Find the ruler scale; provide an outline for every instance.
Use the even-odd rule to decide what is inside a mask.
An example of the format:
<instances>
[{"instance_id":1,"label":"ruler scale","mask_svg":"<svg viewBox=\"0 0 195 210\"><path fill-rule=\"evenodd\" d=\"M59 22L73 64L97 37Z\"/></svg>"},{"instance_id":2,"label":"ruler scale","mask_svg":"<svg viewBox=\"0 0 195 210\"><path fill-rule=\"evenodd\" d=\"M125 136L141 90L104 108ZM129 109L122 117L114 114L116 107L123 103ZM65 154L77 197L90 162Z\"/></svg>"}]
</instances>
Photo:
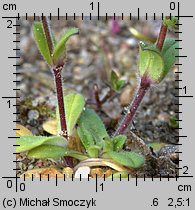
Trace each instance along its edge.
<instances>
[{"instance_id":1,"label":"ruler scale","mask_svg":"<svg viewBox=\"0 0 195 210\"><path fill-rule=\"evenodd\" d=\"M30 208L43 207L47 206L49 209L69 207L77 209L81 207L102 209L103 208L124 207L129 208L164 209L167 207L177 209L194 209L195 205L193 198L194 175L193 150L194 143L193 120L194 94L195 88L189 71L193 71L193 55L192 38L195 34L194 25L194 16L192 8L187 2L175 1L165 1L156 3L156 1L150 1L151 7L141 1L134 2L122 0L120 2L100 1L88 1L80 3L64 1L55 4L55 2L46 2L46 9L44 3L35 0L28 3L21 0L16 2L12 1L1 1L1 30L3 35L1 41L2 74L1 85L1 114L4 121L1 122L2 138L1 160L2 165L1 180L1 204L2 208ZM91 20L95 17L99 20L108 20L110 16L115 20L117 16L118 19L131 21L135 17L139 22L143 17L147 22L150 18L156 20L165 16L176 16L179 20L179 30L174 32L178 36L179 48L178 62L174 65L180 69L175 74L175 90L174 97L179 100L174 104L179 108L175 113L180 117L175 120L179 123L178 132L175 138L180 140L175 144L179 146L179 167L178 165L179 174L174 177L169 175L157 178L153 177L149 178L144 177L140 179L136 174L135 178L122 178L116 179L112 177L111 179L103 178L93 178L83 179L80 175L80 179L75 179L72 175L72 179L58 178L57 173L55 178L45 178L41 177L21 178L17 175L17 171L16 164L20 162L14 157L18 154L15 150L18 146L15 142L18 137L15 136L16 129L14 124L22 122L17 117L20 113L20 105L15 102L23 96L18 94L21 90L17 87L20 83L20 72L16 72L16 68L22 67L17 61L21 58L18 54L20 54L20 40L22 36L18 29L21 27L20 20L33 21L47 15L51 21L54 17L61 21L71 20L76 21L79 16L83 20L87 17Z\"/></svg>"}]
</instances>

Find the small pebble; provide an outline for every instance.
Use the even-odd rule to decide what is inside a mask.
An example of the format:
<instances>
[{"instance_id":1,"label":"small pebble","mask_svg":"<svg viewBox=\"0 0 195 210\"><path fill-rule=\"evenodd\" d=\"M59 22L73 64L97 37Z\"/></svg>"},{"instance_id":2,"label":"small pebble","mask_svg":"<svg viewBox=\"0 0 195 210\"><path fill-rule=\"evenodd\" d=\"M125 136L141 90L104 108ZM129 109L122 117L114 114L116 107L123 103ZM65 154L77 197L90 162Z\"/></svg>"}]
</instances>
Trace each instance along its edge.
<instances>
[{"instance_id":1,"label":"small pebble","mask_svg":"<svg viewBox=\"0 0 195 210\"><path fill-rule=\"evenodd\" d=\"M36 110L31 110L28 112L28 116L29 120L37 120L39 117L39 112Z\"/></svg>"},{"instance_id":2,"label":"small pebble","mask_svg":"<svg viewBox=\"0 0 195 210\"><path fill-rule=\"evenodd\" d=\"M78 169L75 173L75 178L80 178L81 175L81 178L88 178L89 173L90 175L90 170L91 170L88 166L84 166L79 168Z\"/></svg>"}]
</instances>

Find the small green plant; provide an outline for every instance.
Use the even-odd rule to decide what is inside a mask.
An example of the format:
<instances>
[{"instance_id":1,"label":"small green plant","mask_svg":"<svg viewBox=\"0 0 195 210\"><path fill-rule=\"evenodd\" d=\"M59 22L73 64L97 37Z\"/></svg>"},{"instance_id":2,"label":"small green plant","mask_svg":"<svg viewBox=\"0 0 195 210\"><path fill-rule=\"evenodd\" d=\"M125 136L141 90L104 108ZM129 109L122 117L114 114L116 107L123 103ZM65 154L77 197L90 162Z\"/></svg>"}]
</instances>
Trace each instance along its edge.
<instances>
[{"instance_id":1,"label":"small green plant","mask_svg":"<svg viewBox=\"0 0 195 210\"><path fill-rule=\"evenodd\" d=\"M47 18L43 16L41 22L35 22L33 26L33 31L36 43L44 59L48 64L54 74L58 104L56 111L56 128L58 132L51 132L55 135L50 137L44 136L37 136L29 135L29 131L24 131L24 133L19 133L20 138L17 139L17 144L21 146L16 149L17 152L26 152L29 158L50 158L71 157L84 162L79 163L91 166L101 165L104 166L109 166L119 171L127 170L127 168L136 168L141 167L144 163L144 157L140 154L135 152L123 151L123 146L127 138L126 136L121 135L111 138L108 134L102 121L94 111L88 108L85 108L85 101L82 95L75 93L64 95L62 89L61 72L65 62L66 41L73 35L78 34L78 29L74 28L68 29L62 36L58 42L56 40L50 29ZM112 88L116 91L120 91L125 82L120 80L115 72L112 72L111 77L111 82ZM73 138L79 138L83 146L82 152L70 149L69 144ZM28 136L24 134L28 132ZM73 167L73 163L71 163L71 167Z\"/></svg>"},{"instance_id":2,"label":"small green plant","mask_svg":"<svg viewBox=\"0 0 195 210\"><path fill-rule=\"evenodd\" d=\"M137 93L132 104L130 104L126 113L120 124L112 136L116 136L124 133L130 124L143 98L152 85L156 85L160 83L165 77L177 59L179 53L178 49L179 45L175 39L171 38L166 39L166 35L168 27L172 29L177 27L173 27L177 22L175 17L170 18L166 17L163 21L161 27L159 35L156 44L140 42L140 46L139 51L140 49L138 65L138 70L141 82Z\"/></svg>"},{"instance_id":3,"label":"small green plant","mask_svg":"<svg viewBox=\"0 0 195 210\"><path fill-rule=\"evenodd\" d=\"M71 125L70 128L71 133L77 122L76 130L84 148L83 152L74 151L67 148L68 142L61 136L52 136L48 137L42 136L22 136L17 140L17 144L21 145L19 148L18 146L16 152L27 152L28 157L33 158L57 158L67 156L75 158L81 161L86 161L81 164L92 166L105 165L112 167L116 170L123 171L125 167L134 168L138 168L144 164L144 157L140 154L132 152L123 151L123 146L127 138L126 136L121 135L111 138L108 134L103 123L96 113L91 109L85 107L80 116L78 121L76 120L79 114L73 115L66 115L71 117L67 119L67 125ZM65 104L67 104L67 112L71 114L75 107L84 100L80 94L70 94L65 97ZM70 100L67 102L66 100L67 96ZM77 101L72 99L77 97ZM79 112L77 106L77 112L81 113Z\"/></svg>"},{"instance_id":4,"label":"small green plant","mask_svg":"<svg viewBox=\"0 0 195 210\"><path fill-rule=\"evenodd\" d=\"M62 36L58 42L56 40L50 29L47 18L43 17L41 22L35 22L33 26L34 37L39 50L51 69L53 73L55 80L58 105L56 111L56 123L54 122L57 131L52 132L53 136L33 136L30 131L24 128L17 135L21 137L17 139L17 144L21 146L16 148L16 152L26 152L28 157L33 158L50 158L71 157L81 161L75 168L85 165L90 166L108 166L120 172L124 172L123 174L124 178L129 168L139 168L145 163L145 157L138 151L124 151L123 147L127 139L124 133L126 129L131 122L133 117L147 90L154 84L159 84L167 74L174 63L178 54L178 43L173 39L165 39L168 26L172 28L172 24L175 19L167 20L167 18L163 21L159 36L156 45L142 42L140 44L139 64L138 64L141 81L139 89L134 101L127 112L124 118L113 136L109 135L102 121L96 113L91 109L86 107L84 97L77 93L71 93L64 96L62 89L61 72L65 64L66 50L66 43L72 35L78 34L78 29L74 28L68 29ZM112 71L110 81L111 88L115 91L120 91L125 82L119 78L116 72ZM75 149L70 149L69 145L70 141L75 138L82 142L82 148L80 152ZM149 145L155 148L156 145ZM70 166L73 167L73 161Z\"/></svg>"}]
</instances>

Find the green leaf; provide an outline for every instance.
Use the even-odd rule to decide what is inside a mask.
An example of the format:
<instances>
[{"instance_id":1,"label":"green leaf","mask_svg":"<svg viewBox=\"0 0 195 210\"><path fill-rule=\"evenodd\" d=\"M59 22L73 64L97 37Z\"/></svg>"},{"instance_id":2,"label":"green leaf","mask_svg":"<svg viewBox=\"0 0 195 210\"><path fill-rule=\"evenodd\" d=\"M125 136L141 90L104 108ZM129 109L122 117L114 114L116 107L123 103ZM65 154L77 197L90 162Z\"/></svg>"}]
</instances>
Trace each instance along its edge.
<instances>
[{"instance_id":1,"label":"green leaf","mask_svg":"<svg viewBox=\"0 0 195 210\"><path fill-rule=\"evenodd\" d=\"M101 148L99 146L93 145L89 147L88 147L87 151L86 149L88 156L89 154L89 157L93 158L97 158L99 154L99 152Z\"/></svg>"},{"instance_id":2,"label":"green leaf","mask_svg":"<svg viewBox=\"0 0 195 210\"><path fill-rule=\"evenodd\" d=\"M65 56L66 44L66 43L70 37L74 35L79 34L79 29L77 28L70 28L65 32L64 32L59 41L56 45L55 49L54 47L53 56L53 62L54 64L60 59L64 56Z\"/></svg>"},{"instance_id":3,"label":"green leaf","mask_svg":"<svg viewBox=\"0 0 195 210\"><path fill-rule=\"evenodd\" d=\"M113 143L110 138L106 137L107 138L104 138L103 153L107 153L113 151Z\"/></svg>"},{"instance_id":4,"label":"green leaf","mask_svg":"<svg viewBox=\"0 0 195 210\"><path fill-rule=\"evenodd\" d=\"M95 143L93 139L93 137L90 132L86 130L84 126L81 124L80 127L77 128L77 130L78 136L79 136L82 143L85 148L85 150L88 150L89 147L94 145Z\"/></svg>"},{"instance_id":5,"label":"green leaf","mask_svg":"<svg viewBox=\"0 0 195 210\"><path fill-rule=\"evenodd\" d=\"M43 144L47 144L56 145L64 146L64 148L67 144L67 142L65 138L60 136L53 136L49 137L41 136L22 136L16 140L16 144L21 146L16 147L16 152L24 152L30 150Z\"/></svg>"},{"instance_id":6,"label":"green leaf","mask_svg":"<svg viewBox=\"0 0 195 210\"><path fill-rule=\"evenodd\" d=\"M112 159L118 163L124 166L133 168L137 168L143 165L144 163L144 157L141 155L137 153L133 152L126 152L128 151L120 152L113 152L115 151L109 153L109 154Z\"/></svg>"},{"instance_id":7,"label":"green leaf","mask_svg":"<svg viewBox=\"0 0 195 210\"><path fill-rule=\"evenodd\" d=\"M119 92L122 88L124 86L125 82L124 80L120 80L118 75L117 74L113 69L111 72L111 87L117 92Z\"/></svg>"},{"instance_id":8,"label":"green leaf","mask_svg":"<svg viewBox=\"0 0 195 210\"><path fill-rule=\"evenodd\" d=\"M121 90L125 84L125 80L118 80L116 84L116 90L117 92Z\"/></svg>"},{"instance_id":9,"label":"green leaf","mask_svg":"<svg viewBox=\"0 0 195 210\"><path fill-rule=\"evenodd\" d=\"M93 110L86 108L82 113L78 121L78 126L85 129L86 130L90 133L94 140L96 144L97 145L101 147L103 142L103 139L108 136L107 132L103 123L99 117Z\"/></svg>"},{"instance_id":10,"label":"green leaf","mask_svg":"<svg viewBox=\"0 0 195 210\"><path fill-rule=\"evenodd\" d=\"M161 82L166 74L165 75L164 65L164 61L161 55L156 48L156 47L151 44L152 45L144 45L142 42L140 45L140 51L138 64L140 77L141 76L147 76L147 77L152 83L157 84Z\"/></svg>"},{"instance_id":11,"label":"green leaf","mask_svg":"<svg viewBox=\"0 0 195 210\"><path fill-rule=\"evenodd\" d=\"M68 156L73 157L79 160L84 160L88 158L88 157L79 152L65 149L64 147L51 145L42 145L33 149L28 152L28 157L33 158L59 158L64 156Z\"/></svg>"},{"instance_id":12,"label":"green leaf","mask_svg":"<svg viewBox=\"0 0 195 210\"><path fill-rule=\"evenodd\" d=\"M155 44L153 44L146 42L140 41L140 43L139 44L142 50L142 51L149 50L153 51L159 54L160 54L160 50L157 48Z\"/></svg>"},{"instance_id":13,"label":"green leaf","mask_svg":"<svg viewBox=\"0 0 195 210\"><path fill-rule=\"evenodd\" d=\"M114 84L118 81L118 77L117 73L113 70L111 72L111 83L114 87L116 85Z\"/></svg>"},{"instance_id":14,"label":"green leaf","mask_svg":"<svg viewBox=\"0 0 195 210\"><path fill-rule=\"evenodd\" d=\"M77 122L77 121L81 114L83 110L85 104L85 100L82 95L81 95L77 93L71 93L67 95L64 98L65 111L66 117L67 131L69 136L71 136L73 132L73 130Z\"/></svg>"},{"instance_id":15,"label":"green leaf","mask_svg":"<svg viewBox=\"0 0 195 210\"><path fill-rule=\"evenodd\" d=\"M179 54L179 50L174 48L178 48L179 47L179 43L172 38L168 38L166 39L165 39L162 50L162 55L164 62L164 67L165 75L167 74L174 64L178 58L176 56L180 55Z\"/></svg>"},{"instance_id":16,"label":"green leaf","mask_svg":"<svg viewBox=\"0 0 195 210\"><path fill-rule=\"evenodd\" d=\"M52 65L52 59L50 53L49 48L46 37L44 31L42 23L38 22L35 22L33 25L33 32L36 43L39 50L45 60L48 64L48 65Z\"/></svg>"},{"instance_id":17,"label":"green leaf","mask_svg":"<svg viewBox=\"0 0 195 210\"><path fill-rule=\"evenodd\" d=\"M114 151L118 151L117 152L121 150L122 149L125 142L127 138L127 137L123 135L119 135L117 136L112 138L113 143L114 147Z\"/></svg>"}]
</instances>

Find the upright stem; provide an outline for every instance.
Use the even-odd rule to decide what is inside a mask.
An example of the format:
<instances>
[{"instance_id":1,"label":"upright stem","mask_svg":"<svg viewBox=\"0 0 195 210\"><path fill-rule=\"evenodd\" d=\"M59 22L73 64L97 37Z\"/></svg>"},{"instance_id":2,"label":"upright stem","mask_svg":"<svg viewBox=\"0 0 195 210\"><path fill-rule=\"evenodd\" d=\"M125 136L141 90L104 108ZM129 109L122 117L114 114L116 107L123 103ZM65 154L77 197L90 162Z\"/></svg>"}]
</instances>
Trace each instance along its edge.
<instances>
[{"instance_id":1,"label":"upright stem","mask_svg":"<svg viewBox=\"0 0 195 210\"><path fill-rule=\"evenodd\" d=\"M132 120L142 100L145 95L151 84L151 83L146 77L142 77L139 89L130 108L125 115L120 125L113 135L114 136L116 136L124 133L127 127L128 127Z\"/></svg>"},{"instance_id":2,"label":"upright stem","mask_svg":"<svg viewBox=\"0 0 195 210\"><path fill-rule=\"evenodd\" d=\"M62 83L61 72L64 64L58 66L52 67L52 69L54 73L55 81L57 96L58 104L60 119L61 129L62 133L61 135L65 137L67 137L67 132L66 121L65 114L63 94ZM53 51L53 45L52 34L51 34L49 25L48 20L46 16L43 16L41 19L43 25L44 31L46 37L50 52L51 55Z\"/></svg>"},{"instance_id":3,"label":"upright stem","mask_svg":"<svg viewBox=\"0 0 195 210\"><path fill-rule=\"evenodd\" d=\"M58 106L60 118L61 131L62 133L60 134L66 138L68 137L67 134L66 119L65 114L64 101L63 90L61 74L62 69L64 65L64 62L59 62L57 65L52 67L52 70L54 74L56 90L57 96ZM51 54L52 54L54 45L53 44L52 34L51 34L47 17L45 16L44 15L41 19L43 26L49 49L50 53ZM68 166L73 168L73 159L70 157L65 157L65 160Z\"/></svg>"},{"instance_id":4,"label":"upright stem","mask_svg":"<svg viewBox=\"0 0 195 210\"><path fill-rule=\"evenodd\" d=\"M168 27L166 26L162 23L159 35L157 40L156 47L161 51L163 46L167 31Z\"/></svg>"},{"instance_id":5,"label":"upright stem","mask_svg":"<svg viewBox=\"0 0 195 210\"><path fill-rule=\"evenodd\" d=\"M116 136L124 133L127 128L131 122L141 102L147 91L150 87L151 85L151 81L147 78L146 74L145 76L142 76L140 86L132 104L133 105L130 105L128 110L119 126L114 133L113 136ZM156 47L161 51L163 46L167 31L167 26L165 26L162 22L161 28L159 34L159 36L157 40Z\"/></svg>"},{"instance_id":6,"label":"upright stem","mask_svg":"<svg viewBox=\"0 0 195 210\"><path fill-rule=\"evenodd\" d=\"M57 95L58 106L59 110L60 120L62 135L62 136L67 137L67 132L66 121L64 105L64 99L62 86L62 82L61 73L62 67L58 67L53 69L55 80L56 89Z\"/></svg>"},{"instance_id":7,"label":"upright stem","mask_svg":"<svg viewBox=\"0 0 195 210\"><path fill-rule=\"evenodd\" d=\"M53 51L53 44L52 37L49 26L47 17L46 16L42 16L41 20L43 25L44 30L48 45L50 53L51 55Z\"/></svg>"}]
</instances>

